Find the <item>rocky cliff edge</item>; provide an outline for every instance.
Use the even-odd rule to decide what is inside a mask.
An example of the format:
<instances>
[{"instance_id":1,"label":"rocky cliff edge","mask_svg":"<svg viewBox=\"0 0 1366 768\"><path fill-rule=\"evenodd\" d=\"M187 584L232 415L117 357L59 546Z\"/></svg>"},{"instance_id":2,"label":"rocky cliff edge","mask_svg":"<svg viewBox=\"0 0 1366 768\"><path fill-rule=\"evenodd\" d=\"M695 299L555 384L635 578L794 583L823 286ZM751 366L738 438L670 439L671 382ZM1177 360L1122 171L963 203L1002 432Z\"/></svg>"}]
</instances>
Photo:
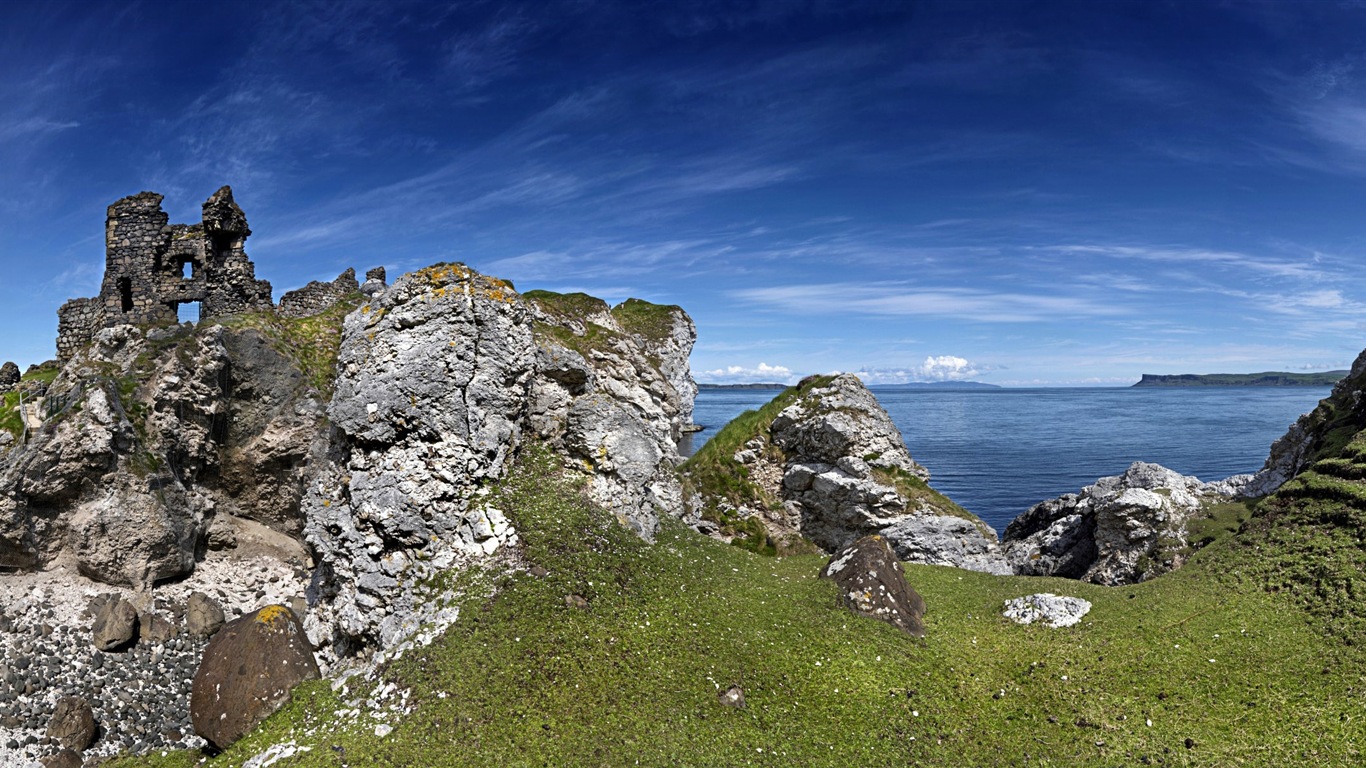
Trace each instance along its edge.
<instances>
[{"instance_id":1,"label":"rocky cliff edge","mask_svg":"<svg viewBox=\"0 0 1366 768\"><path fill-rule=\"evenodd\" d=\"M999 551L994 530L929 486L929 472L910 457L901 435L873 394L852 374L811 378L785 391L760 410L748 412L728 425L683 466L689 489L690 512L698 528L762 551L800 551L807 545L832 553L862 536L877 533L886 538L902 561L954 566L1000 574L1011 573Z\"/></svg>"}]
</instances>

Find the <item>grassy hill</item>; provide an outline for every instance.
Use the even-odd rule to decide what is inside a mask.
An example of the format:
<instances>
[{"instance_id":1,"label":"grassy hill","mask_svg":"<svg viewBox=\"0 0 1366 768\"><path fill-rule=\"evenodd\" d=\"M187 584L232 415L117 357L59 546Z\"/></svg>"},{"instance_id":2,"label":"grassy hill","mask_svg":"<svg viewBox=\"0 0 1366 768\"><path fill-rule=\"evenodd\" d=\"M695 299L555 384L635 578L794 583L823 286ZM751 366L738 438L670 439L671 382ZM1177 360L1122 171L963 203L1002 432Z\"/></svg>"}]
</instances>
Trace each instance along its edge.
<instances>
[{"instance_id":1,"label":"grassy hill","mask_svg":"<svg viewBox=\"0 0 1366 768\"><path fill-rule=\"evenodd\" d=\"M877 621L857 618L838 608L833 585L816 578L822 556L764 557L667 524L654 546L642 543L589 503L548 454L533 448L498 493L525 539L526 559L549 575L486 572L459 576L462 618L442 640L389 666L386 678L410 691L411 712L381 737L365 703L350 704L323 681L299 689L291 705L229 751L206 761L196 752L124 760L115 765L236 766L277 742L309 748L275 765L335 766L462 765L943 765L1360 765L1366 757L1366 659L1321 610L1339 595L1332 565L1341 553L1321 552L1310 540L1338 520L1308 492L1278 500L1237 536L1218 530L1182 570L1136 586L1109 588L1056 579L1001 577L932 566L907 566L907 576L927 601L927 637L917 641ZM1079 596L1095 604L1080 626L1062 629L1015 625L999 615L1004 600L1040 590ZM1295 552L1310 558L1300 570L1327 578L1318 603L1269 589L1276 563ZM744 688L745 708L724 707L717 695L733 684ZM1275 534L1291 517L1312 529ZM1355 579L1342 595L1355 597ZM1292 575L1287 584L1312 584Z\"/></svg>"}]
</instances>

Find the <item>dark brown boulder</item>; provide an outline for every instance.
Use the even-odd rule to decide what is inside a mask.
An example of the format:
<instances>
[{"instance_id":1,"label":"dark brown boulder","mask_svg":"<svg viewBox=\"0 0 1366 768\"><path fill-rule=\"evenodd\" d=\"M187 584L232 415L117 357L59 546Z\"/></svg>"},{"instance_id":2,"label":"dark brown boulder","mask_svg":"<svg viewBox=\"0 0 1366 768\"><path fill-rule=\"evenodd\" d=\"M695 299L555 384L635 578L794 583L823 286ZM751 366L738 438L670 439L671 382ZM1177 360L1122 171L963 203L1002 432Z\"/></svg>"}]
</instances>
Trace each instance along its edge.
<instances>
[{"instance_id":1,"label":"dark brown boulder","mask_svg":"<svg viewBox=\"0 0 1366 768\"><path fill-rule=\"evenodd\" d=\"M922 618L925 608L923 599L906 581L903 568L887 540L878 534L860 538L837 552L822 571L821 576L832 580L839 586L841 604L856 614L886 621L916 637L923 637L925 633Z\"/></svg>"},{"instance_id":2,"label":"dark brown boulder","mask_svg":"<svg viewBox=\"0 0 1366 768\"><path fill-rule=\"evenodd\" d=\"M90 703L82 697L74 696L61 699L56 706L47 728L46 735L64 747L79 752L84 751L93 743L96 733L96 724Z\"/></svg>"},{"instance_id":3,"label":"dark brown boulder","mask_svg":"<svg viewBox=\"0 0 1366 768\"><path fill-rule=\"evenodd\" d=\"M301 682L321 676L302 626L293 612L284 605L269 605L226 624L213 637L206 648L192 685L191 716L195 732L218 748L226 748L288 702L291 689Z\"/></svg>"}]
</instances>

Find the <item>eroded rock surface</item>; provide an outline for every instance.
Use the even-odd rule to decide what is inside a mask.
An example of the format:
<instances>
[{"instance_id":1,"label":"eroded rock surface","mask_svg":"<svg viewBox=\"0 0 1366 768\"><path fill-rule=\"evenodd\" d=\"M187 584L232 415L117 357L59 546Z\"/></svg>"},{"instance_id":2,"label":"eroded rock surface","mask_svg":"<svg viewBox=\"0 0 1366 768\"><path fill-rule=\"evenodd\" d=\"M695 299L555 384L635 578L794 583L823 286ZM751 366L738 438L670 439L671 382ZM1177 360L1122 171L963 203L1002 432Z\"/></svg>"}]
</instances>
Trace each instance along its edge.
<instances>
[{"instance_id":1,"label":"eroded rock surface","mask_svg":"<svg viewBox=\"0 0 1366 768\"><path fill-rule=\"evenodd\" d=\"M1080 598L1056 595L1052 593L1038 593L1005 601L1002 615L1019 624L1045 623L1052 628L1058 628L1076 625L1088 613L1092 606L1090 602Z\"/></svg>"},{"instance_id":2,"label":"eroded rock surface","mask_svg":"<svg viewBox=\"0 0 1366 768\"><path fill-rule=\"evenodd\" d=\"M929 472L911 458L899 431L874 396L855 375L813 378L779 396L773 407L782 409L732 456L708 458L736 476L747 497L738 499L735 492L703 488L693 502L701 519L697 527L760 519L769 537L779 540L801 537L830 553L865 535L881 534L903 561L952 566L999 574L1011 572L999 551L994 530L928 486Z\"/></svg>"},{"instance_id":3,"label":"eroded rock surface","mask_svg":"<svg viewBox=\"0 0 1366 768\"><path fill-rule=\"evenodd\" d=\"M1076 578L1099 584L1114 585L1139 582L1177 568L1185 561L1181 553L1188 543L1188 521L1200 514L1206 502L1221 496L1226 486L1204 483L1156 464L1136 462L1121 475L1102 478L1079 492L1039 503L1010 523L1002 538L1005 555L1016 574Z\"/></svg>"}]
</instances>

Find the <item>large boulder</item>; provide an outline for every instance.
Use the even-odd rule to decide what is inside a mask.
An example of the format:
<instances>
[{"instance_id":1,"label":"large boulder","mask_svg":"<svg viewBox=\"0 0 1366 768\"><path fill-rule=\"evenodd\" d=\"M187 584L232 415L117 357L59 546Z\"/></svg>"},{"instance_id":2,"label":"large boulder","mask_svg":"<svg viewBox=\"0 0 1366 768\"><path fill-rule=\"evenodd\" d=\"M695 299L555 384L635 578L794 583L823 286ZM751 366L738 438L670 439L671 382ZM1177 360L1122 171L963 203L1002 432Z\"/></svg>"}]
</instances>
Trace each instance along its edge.
<instances>
[{"instance_id":1,"label":"large boulder","mask_svg":"<svg viewBox=\"0 0 1366 768\"><path fill-rule=\"evenodd\" d=\"M49 721L45 736L64 747L80 753L88 748L95 740L97 726L90 703L85 698L77 696L68 696L59 700Z\"/></svg>"},{"instance_id":2,"label":"large boulder","mask_svg":"<svg viewBox=\"0 0 1366 768\"><path fill-rule=\"evenodd\" d=\"M516 536L501 513L487 508L479 501L486 485L503 478L523 438L535 361L531 313L511 285L456 264L444 264L409 273L348 316L344 322L334 396L327 411L334 428L330 468L315 478L305 498L306 535L320 563L322 603L308 617L317 642L388 646L400 636L417 599L410 589L437 569L470 559L487 557Z\"/></svg>"},{"instance_id":3,"label":"large boulder","mask_svg":"<svg viewBox=\"0 0 1366 768\"><path fill-rule=\"evenodd\" d=\"M831 579L838 586L841 603L855 614L885 621L916 637L923 637L925 633L922 619L925 609L924 600L906 581L903 567L885 537L875 535L863 537L845 547L835 554L821 572L821 577Z\"/></svg>"},{"instance_id":4,"label":"large boulder","mask_svg":"<svg viewBox=\"0 0 1366 768\"><path fill-rule=\"evenodd\" d=\"M1199 515L1207 502L1223 498L1224 486L1204 483L1156 464L1136 462L1121 475L1102 478L1076 493L1039 503L1010 523L1003 536L1004 555L1017 575L1072 577L1103 585L1127 584L1145 580L1180 567L1188 540L1188 521Z\"/></svg>"},{"instance_id":5,"label":"large boulder","mask_svg":"<svg viewBox=\"0 0 1366 768\"><path fill-rule=\"evenodd\" d=\"M302 626L293 612L284 605L269 605L226 624L213 638L206 648L192 684L191 701L191 718L196 733L218 748L227 747L287 703L292 689L301 682L319 678L320 673Z\"/></svg>"},{"instance_id":6,"label":"large boulder","mask_svg":"<svg viewBox=\"0 0 1366 768\"><path fill-rule=\"evenodd\" d=\"M21 376L18 366L13 361L8 361L0 366L0 394L8 393L14 389L19 383Z\"/></svg>"},{"instance_id":7,"label":"large boulder","mask_svg":"<svg viewBox=\"0 0 1366 768\"><path fill-rule=\"evenodd\" d=\"M202 592L197 591L191 593L187 600L185 611L186 630L190 635L205 637L214 635L225 623L225 614L218 602Z\"/></svg>"}]
</instances>

